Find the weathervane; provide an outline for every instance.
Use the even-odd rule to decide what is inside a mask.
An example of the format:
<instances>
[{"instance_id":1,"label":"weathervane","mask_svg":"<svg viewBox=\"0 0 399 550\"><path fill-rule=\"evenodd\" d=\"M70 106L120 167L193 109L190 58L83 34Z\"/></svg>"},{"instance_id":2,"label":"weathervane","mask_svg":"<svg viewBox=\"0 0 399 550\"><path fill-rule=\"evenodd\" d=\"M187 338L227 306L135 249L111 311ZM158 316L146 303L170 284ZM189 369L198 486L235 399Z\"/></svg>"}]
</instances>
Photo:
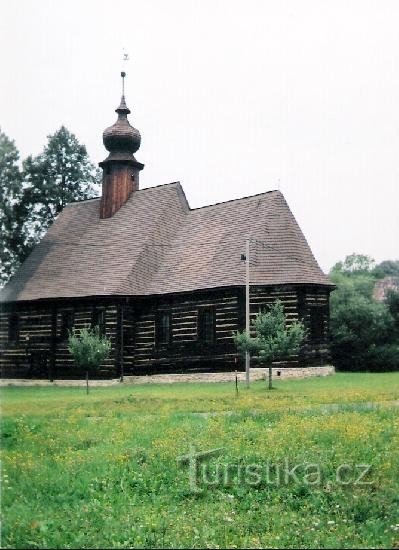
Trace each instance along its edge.
<instances>
[{"instance_id":1,"label":"weathervane","mask_svg":"<svg viewBox=\"0 0 399 550\"><path fill-rule=\"evenodd\" d=\"M124 47L123 50L123 54L122 58L123 66L124 68L126 66L128 61L129 61L129 56ZM122 80L122 94L124 97L124 85L125 81L124 81L126 74L125 70L122 70L121 74Z\"/></svg>"}]
</instances>

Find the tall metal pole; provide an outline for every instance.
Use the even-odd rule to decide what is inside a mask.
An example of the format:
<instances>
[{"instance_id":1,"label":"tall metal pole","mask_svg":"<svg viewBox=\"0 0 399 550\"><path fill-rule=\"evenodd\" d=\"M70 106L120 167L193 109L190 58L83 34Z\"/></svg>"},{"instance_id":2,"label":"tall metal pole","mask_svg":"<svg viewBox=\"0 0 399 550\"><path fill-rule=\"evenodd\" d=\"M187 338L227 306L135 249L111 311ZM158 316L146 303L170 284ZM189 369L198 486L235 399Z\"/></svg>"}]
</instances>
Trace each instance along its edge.
<instances>
[{"instance_id":1,"label":"tall metal pole","mask_svg":"<svg viewBox=\"0 0 399 550\"><path fill-rule=\"evenodd\" d=\"M246 238L246 332L249 336L250 328L250 305L249 282L249 277L250 271L249 273L250 259L250 240ZM246 351L245 356L246 381L247 388L249 388L250 380L250 355L248 351Z\"/></svg>"},{"instance_id":2,"label":"tall metal pole","mask_svg":"<svg viewBox=\"0 0 399 550\"><path fill-rule=\"evenodd\" d=\"M117 316L118 347L118 354L117 356L119 364L120 374L120 382L124 382L124 344L123 339L124 333L123 329L124 323L124 306L122 302L118 307Z\"/></svg>"}]
</instances>

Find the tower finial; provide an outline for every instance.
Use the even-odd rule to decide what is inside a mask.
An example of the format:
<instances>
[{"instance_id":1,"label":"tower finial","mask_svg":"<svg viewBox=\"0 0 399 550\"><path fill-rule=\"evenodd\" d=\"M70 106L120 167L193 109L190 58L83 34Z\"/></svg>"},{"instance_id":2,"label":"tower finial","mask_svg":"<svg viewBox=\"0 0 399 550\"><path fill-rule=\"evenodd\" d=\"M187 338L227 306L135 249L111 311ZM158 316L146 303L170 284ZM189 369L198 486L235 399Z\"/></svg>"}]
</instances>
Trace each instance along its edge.
<instances>
[{"instance_id":1,"label":"tower finial","mask_svg":"<svg viewBox=\"0 0 399 550\"><path fill-rule=\"evenodd\" d=\"M126 72L124 71L121 72L122 82L122 95L124 98L125 86L125 79L124 81L126 74Z\"/></svg>"},{"instance_id":2,"label":"tower finial","mask_svg":"<svg viewBox=\"0 0 399 550\"><path fill-rule=\"evenodd\" d=\"M124 101L125 89L125 80L126 74L125 70L122 70L121 72L122 82L122 101ZM129 60L129 56L124 47L123 49L123 57L122 55L123 69L125 69L124 68Z\"/></svg>"},{"instance_id":3,"label":"tower finial","mask_svg":"<svg viewBox=\"0 0 399 550\"><path fill-rule=\"evenodd\" d=\"M130 111L127 106L126 104L125 97L125 80L126 72L122 70L121 74L122 82L122 92L121 101L119 106L116 110L117 113L121 115L125 115L125 116L130 113Z\"/></svg>"}]
</instances>

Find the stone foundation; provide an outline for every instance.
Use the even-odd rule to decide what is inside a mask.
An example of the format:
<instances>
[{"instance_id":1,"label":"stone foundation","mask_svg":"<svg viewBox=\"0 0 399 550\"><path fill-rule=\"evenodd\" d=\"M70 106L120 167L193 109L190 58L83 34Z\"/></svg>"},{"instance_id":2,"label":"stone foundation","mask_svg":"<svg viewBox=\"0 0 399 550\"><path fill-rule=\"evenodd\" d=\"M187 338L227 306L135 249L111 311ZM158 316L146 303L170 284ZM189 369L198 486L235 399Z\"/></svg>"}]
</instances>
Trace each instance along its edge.
<instances>
[{"instance_id":1,"label":"stone foundation","mask_svg":"<svg viewBox=\"0 0 399 550\"><path fill-rule=\"evenodd\" d=\"M181 382L203 382L207 383L218 382L233 382L235 379L235 372L221 372L219 373L201 373L179 374L162 374L143 376L126 376L123 383L128 384L167 383L167 384ZM325 376L335 374L335 366L327 365L325 366L309 367L273 368L273 380L292 378L302 378L314 376ZM0 380L0 386L65 386L85 386L85 380L59 380L52 382L44 380L6 379ZM252 381L265 379L268 375L268 368L251 368L250 379ZM111 380L91 380L89 383L90 387L100 387L116 385L120 383L119 379ZM245 372L238 372L238 379L241 383L245 381Z\"/></svg>"},{"instance_id":2,"label":"stone foundation","mask_svg":"<svg viewBox=\"0 0 399 550\"><path fill-rule=\"evenodd\" d=\"M235 372L222 372L218 373L202 373L153 375L145 376L128 376L123 380L127 383L139 384L150 383L164 383L187 382L230 382L235 380ZM328 365L324 366L312 367L272 368L274 380L292 378L302 378L314 376L327 376L335 373L335 367ZM250 380L252 381L265 379L268 375L268 368L251 368L250 375ZM245 372L238 372L238 379L241 383L245 381Z\"/></svg>"}]
</instances>

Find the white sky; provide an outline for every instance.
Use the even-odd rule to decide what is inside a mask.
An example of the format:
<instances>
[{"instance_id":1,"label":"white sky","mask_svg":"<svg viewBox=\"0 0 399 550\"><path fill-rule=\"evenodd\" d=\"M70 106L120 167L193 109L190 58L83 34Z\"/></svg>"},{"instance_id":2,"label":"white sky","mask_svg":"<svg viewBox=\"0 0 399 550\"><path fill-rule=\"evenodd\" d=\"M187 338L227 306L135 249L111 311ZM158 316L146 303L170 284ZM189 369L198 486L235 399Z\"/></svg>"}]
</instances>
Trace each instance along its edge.
<instances>
[{"instance_id":1,"label":"white sky","mask_svg":"<svg viewBox=\"0 0 399 550\"><path fill-rule=\"evenodd\" d=\"M180 180L192 208L279 188L284 194L323 270L354 251L371 255L378 261L399 257L399 0L334 0L199 0L105 0L21 0L9 2L2 1L0 23L0 127L15 141L23 157L40 152L48 135L64 124L86 145L93 163L105 159L106 152L102 144L102 131L116 120L114 110L119 103L122 48L128 52L126 99L132 113L130 120L142 133L142 145L135 157L146 165L141 175L141 188Z\"/></svg>"}]
</instances>

